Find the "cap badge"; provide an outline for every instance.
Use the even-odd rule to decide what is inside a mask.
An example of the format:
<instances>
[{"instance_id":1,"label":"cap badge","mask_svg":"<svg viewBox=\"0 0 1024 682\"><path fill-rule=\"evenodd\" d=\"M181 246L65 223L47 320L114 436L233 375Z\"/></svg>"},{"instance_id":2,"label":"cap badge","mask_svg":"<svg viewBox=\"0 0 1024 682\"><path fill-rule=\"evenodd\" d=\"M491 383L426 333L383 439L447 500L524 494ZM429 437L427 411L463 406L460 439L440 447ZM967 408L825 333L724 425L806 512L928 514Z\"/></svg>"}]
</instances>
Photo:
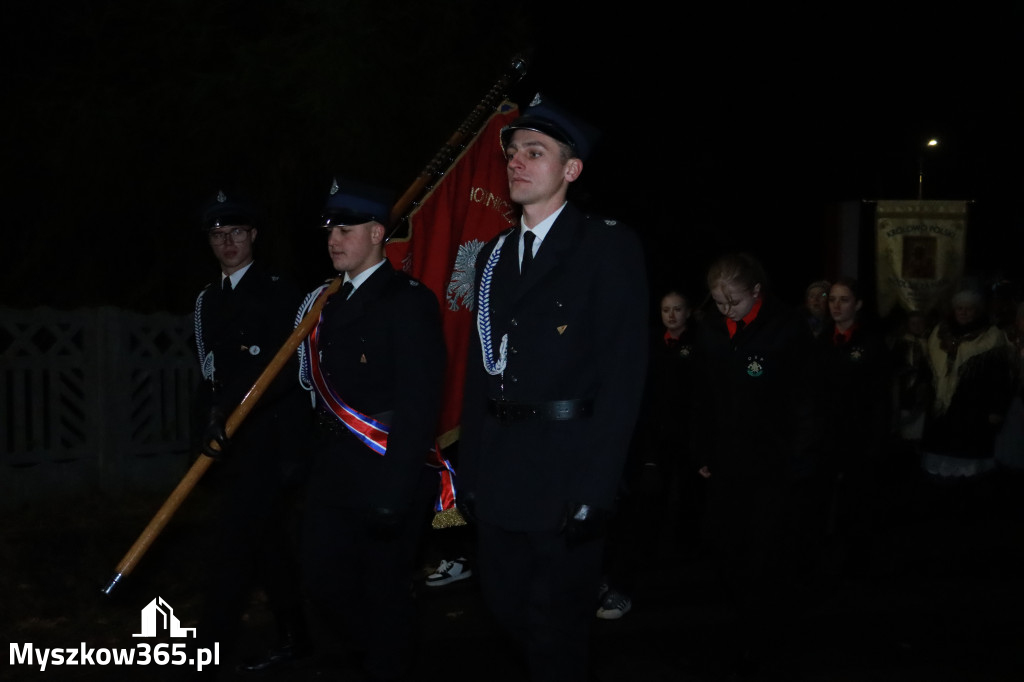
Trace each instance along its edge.
<instances>
[{"instance_id":1,"label":"cap badge","mask_svg":"<svg viewBox=\"0 0 1024 682\"><path fill-rule=\"evenodd\" d=\"M219 203L224 203L228 200L225 194L222 190L219 190L217 195L216 200Z\"/></svg>"}]
</instances>

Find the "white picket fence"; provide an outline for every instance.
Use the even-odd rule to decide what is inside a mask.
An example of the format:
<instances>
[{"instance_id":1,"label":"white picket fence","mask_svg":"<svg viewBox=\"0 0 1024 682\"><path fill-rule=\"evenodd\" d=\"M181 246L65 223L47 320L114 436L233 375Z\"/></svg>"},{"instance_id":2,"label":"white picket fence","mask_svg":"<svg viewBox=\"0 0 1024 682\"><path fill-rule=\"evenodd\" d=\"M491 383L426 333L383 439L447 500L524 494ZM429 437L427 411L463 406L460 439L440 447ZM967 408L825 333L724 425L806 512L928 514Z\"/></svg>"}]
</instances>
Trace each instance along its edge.
<instances>
[{"instance_id":1,"label":"white picket fence","mask_svg":"<svg viewBox=\"0 0 1024 682\"><path fill-rule=\"evenodd\" d=\"M74 494L117 493L135 490L169 490L190 465L191 398L198 379L197 362L191 349L192 327L191 316L134 313L113 308L62 311L51 309L17 310L0 308L0 504L46 504Z\"/></svg>"}]
</instances>

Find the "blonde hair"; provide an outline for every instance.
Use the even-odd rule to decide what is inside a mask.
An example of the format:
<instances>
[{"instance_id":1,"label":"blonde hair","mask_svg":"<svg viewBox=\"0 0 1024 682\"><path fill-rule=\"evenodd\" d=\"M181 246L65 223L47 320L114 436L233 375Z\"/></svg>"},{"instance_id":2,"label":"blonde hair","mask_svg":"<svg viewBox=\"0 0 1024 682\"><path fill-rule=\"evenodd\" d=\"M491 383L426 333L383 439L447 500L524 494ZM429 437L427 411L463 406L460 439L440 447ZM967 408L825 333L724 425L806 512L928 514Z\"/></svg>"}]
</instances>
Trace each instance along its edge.
<instances>
[{"instance_id":1,"label":"blonde hair","mask_svg":"<svg viewBox=\"0 0 1024 682\"><path fill-rule=\"evenodd\" d=\"M741 286L748 290L752 290L757 285L761 285L762 290L765 286L765 273L759 261L749 254L743 253L736 253L722 256L712 264L708 270L707 281L709 289L714 289L721 283L729 283Z\"/></svg>"}]
</instances>

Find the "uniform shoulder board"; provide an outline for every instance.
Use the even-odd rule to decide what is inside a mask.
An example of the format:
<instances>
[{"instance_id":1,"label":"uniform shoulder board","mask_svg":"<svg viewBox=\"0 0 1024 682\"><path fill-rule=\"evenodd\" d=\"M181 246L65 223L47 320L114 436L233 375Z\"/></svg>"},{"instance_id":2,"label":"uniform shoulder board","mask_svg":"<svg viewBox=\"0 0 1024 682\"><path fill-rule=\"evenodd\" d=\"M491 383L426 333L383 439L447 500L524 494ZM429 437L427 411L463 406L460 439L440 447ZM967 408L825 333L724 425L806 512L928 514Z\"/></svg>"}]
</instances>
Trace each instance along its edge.
<instances>
[{"instance_id":1,"label":"uniform shoulder board","mask_svg":"<svg viewBox=\"0 0 1024 682\"><path fill-rule=\"evenodd\" d=\"M407 272L400 270L393 270L392 276L387 287L392 292L403 290L409 287L417 286L421 283L412 277Z\"/></svg>"}]
</instances>

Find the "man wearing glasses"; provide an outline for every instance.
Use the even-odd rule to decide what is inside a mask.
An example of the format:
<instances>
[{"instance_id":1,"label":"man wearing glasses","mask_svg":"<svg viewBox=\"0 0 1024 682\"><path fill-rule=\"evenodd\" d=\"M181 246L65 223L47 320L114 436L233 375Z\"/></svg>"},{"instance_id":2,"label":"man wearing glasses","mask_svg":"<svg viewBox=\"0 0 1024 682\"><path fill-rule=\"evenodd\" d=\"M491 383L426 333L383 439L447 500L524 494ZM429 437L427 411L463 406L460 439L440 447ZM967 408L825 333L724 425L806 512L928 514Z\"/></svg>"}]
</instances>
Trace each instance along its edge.
<instances>
[{"instance_id":1,"label":"man wearing glasses","mask_svg":"<svg viewBox=\"0 0 1024 682\"><path fill-rule=\"evenodd\" d=\"M294 523L295 500L307 467L312 406L297 380L297 367L284 367L229 441L225 432L225 422L290 335L303 294L296 285L254 262L254 247L258 234L255 208L220 191L203 212L202 227L220 268L220 277L201 291L195 303L195 342L202 373L197 399L197 424L205 428L199 445L203 453L218 460L206 479L215 489L217 508L212 520L205 604L197 635L220 645L223 667L234 653L243 616L254 588L263 588L278 624L279 645L259 659L240 666L253 672L281 666L309 652L309 642L295 578L295 547L287 529Z\"/></svg>"}]
</instances>

